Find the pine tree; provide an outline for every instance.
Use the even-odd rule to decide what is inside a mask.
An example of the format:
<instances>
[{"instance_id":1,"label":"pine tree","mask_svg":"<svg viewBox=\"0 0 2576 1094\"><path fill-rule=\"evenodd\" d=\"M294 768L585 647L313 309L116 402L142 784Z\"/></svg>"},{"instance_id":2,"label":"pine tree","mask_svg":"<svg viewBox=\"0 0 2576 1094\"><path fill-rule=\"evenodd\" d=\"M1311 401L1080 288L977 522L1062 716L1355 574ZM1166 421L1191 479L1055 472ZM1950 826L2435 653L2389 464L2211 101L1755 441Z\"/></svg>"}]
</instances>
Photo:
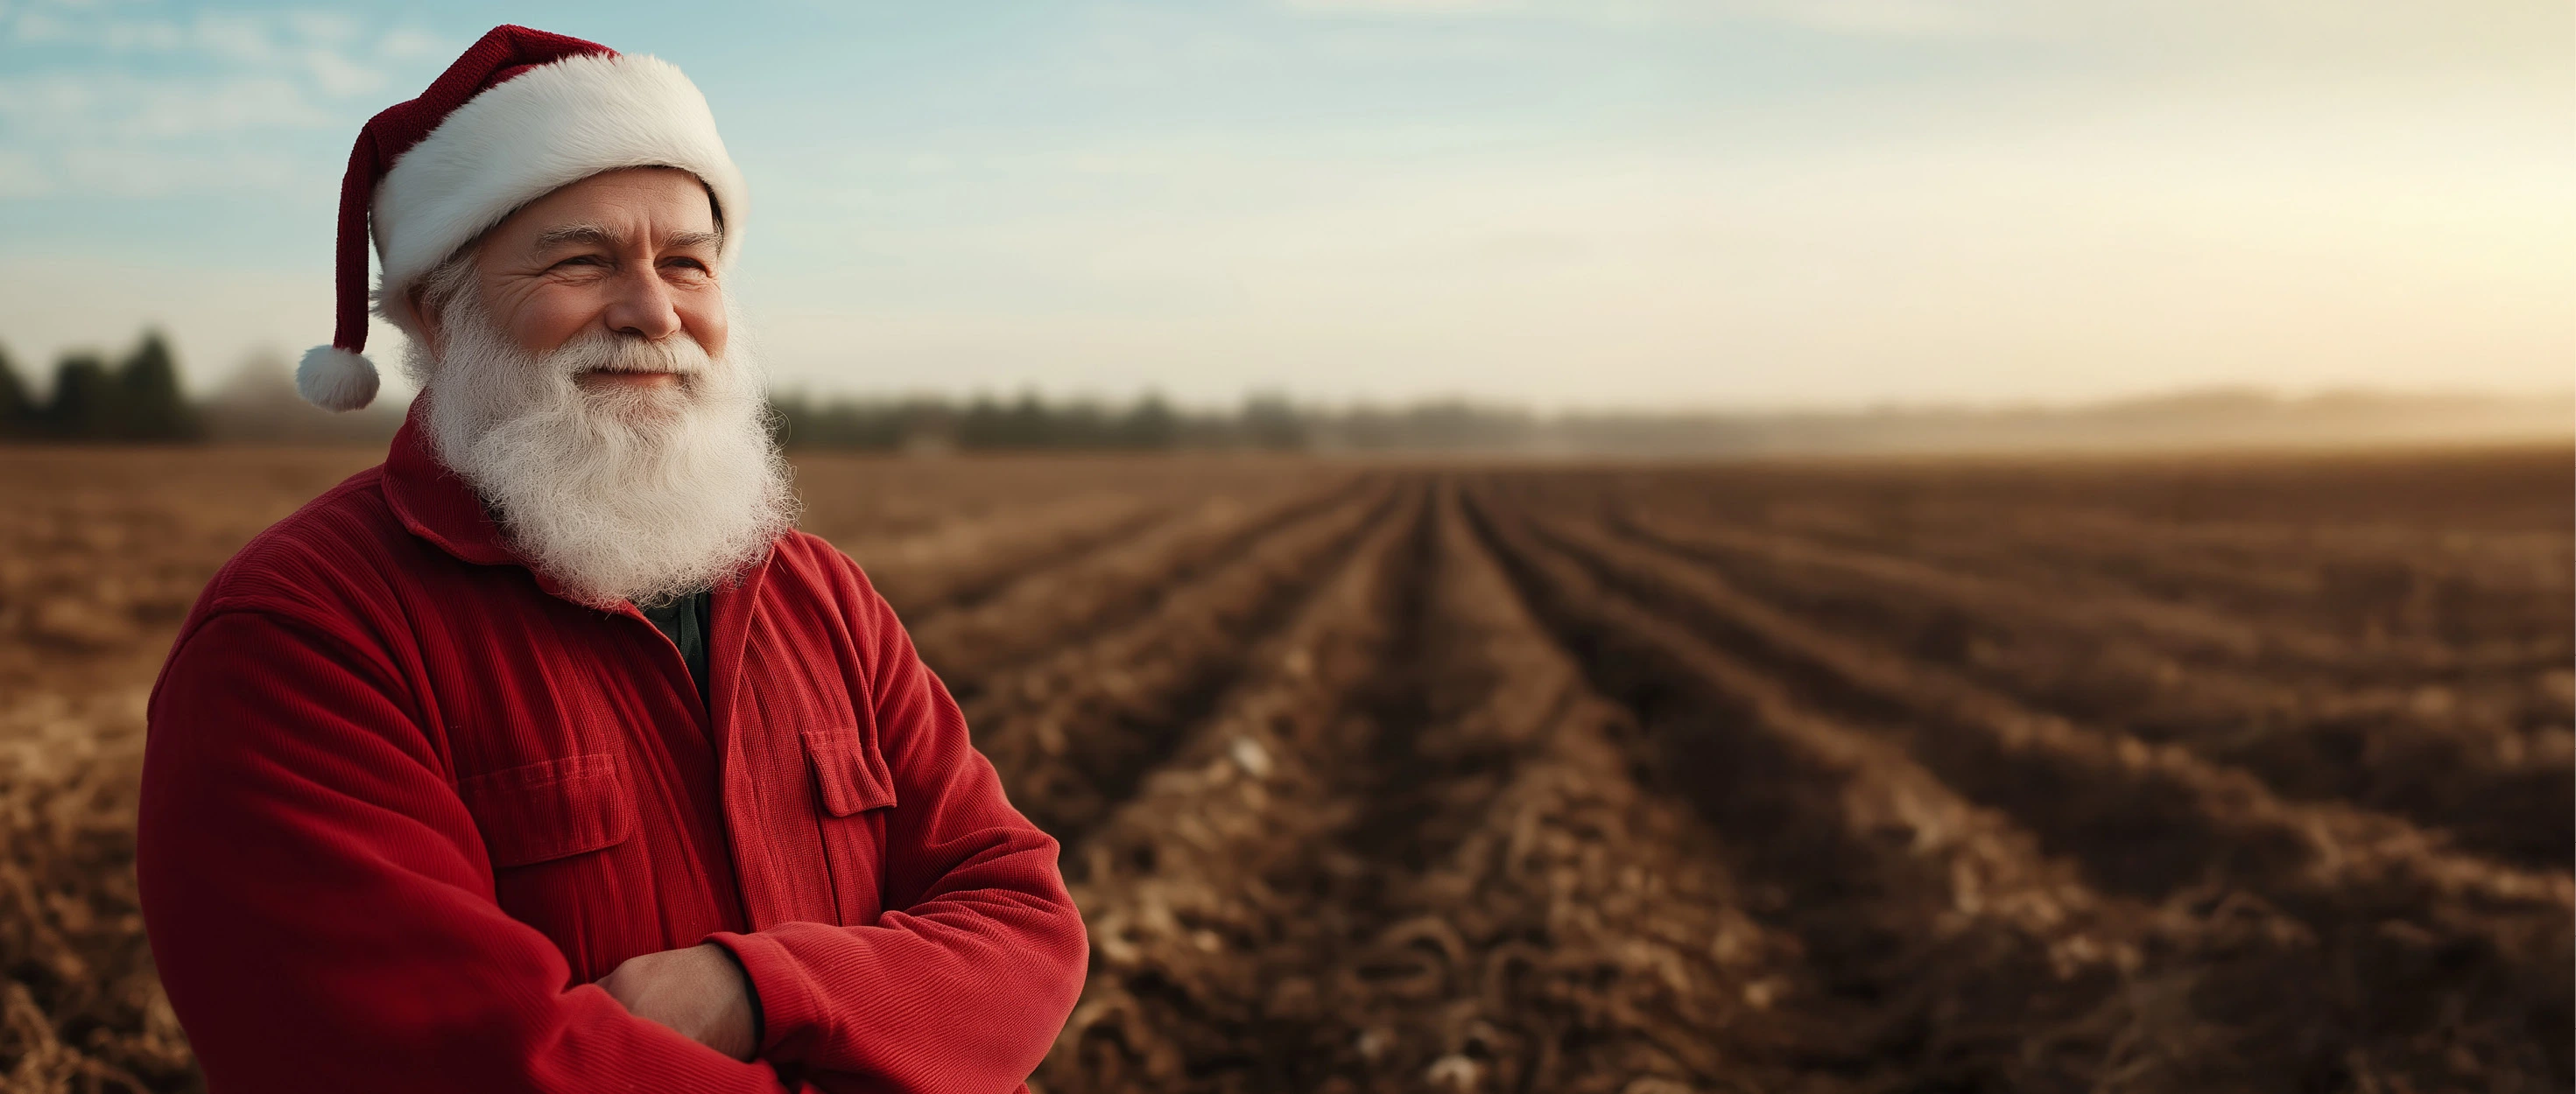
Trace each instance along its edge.
<instances>
[{"instance_id":1,"label":"pine tree","mask_svg":"<svg viewBox=\"0 0 2576 1094\"><path fill-rule=\"evenodd\" d=\"M32 432L36 424L33 420L36 409L5 350L0 348L0 438L20 437Z\"/></svg>"},{"instance_id":2,"label":"pine tree","mask_svg":"<svg viewBox=\"0 0 2576 1094\"><path fill-rule=\"evenodd\" d=\"M1291 450L1305 447L1308 442L1306 422L1285 395L1276 393L1256 393L1247 397L1240 418L1244 438L1254 447L1277 450Z\"/></svg>"},{"instance_id":3,"label":"pine tree","mask_svg":"<svg viewBox=\"0 0 2576 1094\"><path fill-rule=\"evenodd\" d=\"M1057 440L1054 417L1049 408L1034 389L1024 389L1019 398L1003 416L1003 441L998 447L1022 449L1051 447Z\"/></svg>"},{"instance_id":4,"label":"pine tree","mask_svg":"<svg viewBox=\"0 0 2576 1094\"><path fill-rule=\"evenodd\" d=\"M119 393L118 435L124 439L162 441L195 439L199 434L199 422L180 389L174 357L160 332L148 330L134 352L121 364L116 377Z\"/></svg>"},{"instance_id":5,"label":"pine tree","mask_svg":"<svg viewBox=\"0 0 2576 1094\"><path fill-rule=\"evenodd\" d=\"M1125 447L1140 449L1165 449L1173 447L1178 437L1180 423L1177 415L1158 392L1149 392L1140 399L1118 424L1118 442Z\"/></svg>"},{"instance_id":6,"label":"pine tree","mask_svg":"<svg viewBox=\"0 0 2576 1094\"><path fill-rule=\"evenodd\" d=\"M122 418L118 386L102 358L95 353L70 353L59 359L53 389L41 417L44 432L59 439L94 440L113 437Z\"/></svg>"}]
</instances>

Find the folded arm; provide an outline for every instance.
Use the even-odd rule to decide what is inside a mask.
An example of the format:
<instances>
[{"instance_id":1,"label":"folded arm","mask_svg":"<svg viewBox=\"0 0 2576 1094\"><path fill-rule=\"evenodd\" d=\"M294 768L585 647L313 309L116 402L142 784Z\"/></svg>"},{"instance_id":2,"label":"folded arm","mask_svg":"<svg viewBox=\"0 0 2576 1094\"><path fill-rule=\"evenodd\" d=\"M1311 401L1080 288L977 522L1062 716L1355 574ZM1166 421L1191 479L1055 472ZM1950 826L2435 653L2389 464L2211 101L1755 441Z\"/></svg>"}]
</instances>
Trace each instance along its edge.
<instances>
[{"instance_id":1,"label":"folded arm","mask_svg":"<svg viewBox=\"0 0 2576 1094\"><path fill-rule=\"evenodd\" d=\"M393 673L373 657L311 625L263 612L223 612L184 635L154 694L140 806L137 865L144 915L161 977L214 1089L272 1091L782 1091L776 1070L738 1061L629 1012L597 985L566 986L571 971L553 943L497 906L477 830L427 740L406 712Z\"/></svg>"},{"instance_id":2,"label":"folded arm","mask_svg":"<svg viewBox=\"0 0 2576 1094\"><path fill-rule=\"evenodd\" d=\"M1062 1027L1080 991L1089 950L1083 927L1057 869L1057 843L1009 806L992 765L973 748L955 701L923 664L890 609L852 568L853 635L871 649L870 705L897 800L886 819L885 911L873 925L781 924L765 931L711 935L738 955L762 1003L764 1032L761 1056L867 1077L892 1090L1011 1090L1033 1071Z\"/></svg>"}]
</instances>

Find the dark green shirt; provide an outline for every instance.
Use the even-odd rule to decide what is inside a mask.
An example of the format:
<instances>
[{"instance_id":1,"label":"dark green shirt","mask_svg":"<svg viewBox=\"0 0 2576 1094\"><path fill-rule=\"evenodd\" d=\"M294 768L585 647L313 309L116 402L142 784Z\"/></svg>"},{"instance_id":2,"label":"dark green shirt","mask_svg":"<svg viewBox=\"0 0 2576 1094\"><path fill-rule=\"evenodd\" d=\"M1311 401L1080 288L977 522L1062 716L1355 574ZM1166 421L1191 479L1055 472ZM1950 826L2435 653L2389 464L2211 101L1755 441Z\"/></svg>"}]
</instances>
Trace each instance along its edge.
<instances>
[{"instance_id":1,"label":"dark green shirt","mask_svg":"<svg viewBox=\"0 0 2576 1094\"><path fill-rule=\"evenodd\" d=\"M639 611L670 639L681 653L704 704L707 700L707 635L710 629L711 592L702 591L657 607L639 607ZM727 945L717 947L732 962L742 977L752 1016L755 1045L765 1038L765 1015L761 1000L738 956Z\"/></svg>"},{"instance_id":2,"label":"dark green shirt","mask_svg":"<svg viewBox=\"0 0 2576 1094\"><path fill-rule=\"evenodd\" d=\"M707 678L708 669L707 640L711 592L701 591L657 607L638 606L641 613L669 638L678 649L704 703L709 692Z\"/></svg>"}]
</instances>

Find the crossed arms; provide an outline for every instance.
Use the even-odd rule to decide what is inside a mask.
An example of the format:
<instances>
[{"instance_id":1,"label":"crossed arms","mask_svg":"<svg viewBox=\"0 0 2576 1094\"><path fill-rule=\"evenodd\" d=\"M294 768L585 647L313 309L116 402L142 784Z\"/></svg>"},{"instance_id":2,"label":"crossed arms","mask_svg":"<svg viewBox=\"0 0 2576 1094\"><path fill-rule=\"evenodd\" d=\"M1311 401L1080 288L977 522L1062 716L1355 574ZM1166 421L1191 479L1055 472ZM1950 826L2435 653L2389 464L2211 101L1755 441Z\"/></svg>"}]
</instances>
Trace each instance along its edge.
<instances>
[{"instance_id":1,"label":"crossed arms","mask_svg":"<svg viewBox=\"0 0 2576 1094\"><path fill-rule=\"evenodd\" d=\"M1074 1002L1088 948L1055 869L1055 842L1030 827L993 824L1000 791L990 766L968 748L962 721L886 614L875 702L920 739L887 755L900 800L888 822L888 842L927 850L888 858L887 912L867 927L801 923L709 938L739 959L741 974L707 945L652 954L638 970L565 990L571 969L553 942L497 906L472 818L441 771L432 744L404 712L393 670L325 629L278 610L216 610L186 632L154 695L137 844L143 907L162 978L215 1091L551 1091L1012 1090L1036 1066ZM726 976L746 976L762 1007L761 1042L745 1051L725 1009L709 960Z\"/></svg>"}]
</instances>

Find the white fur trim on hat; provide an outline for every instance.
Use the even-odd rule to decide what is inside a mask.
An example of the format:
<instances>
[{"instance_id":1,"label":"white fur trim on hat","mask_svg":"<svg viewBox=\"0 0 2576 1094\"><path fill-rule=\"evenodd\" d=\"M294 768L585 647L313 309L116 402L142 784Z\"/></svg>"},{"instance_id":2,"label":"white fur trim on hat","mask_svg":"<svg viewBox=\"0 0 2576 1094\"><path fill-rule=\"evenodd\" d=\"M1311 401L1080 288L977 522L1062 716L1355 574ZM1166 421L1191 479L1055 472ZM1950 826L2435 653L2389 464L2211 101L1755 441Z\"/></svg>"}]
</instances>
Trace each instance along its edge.
<instances>
[{"instance_id":1,"label":"white fur trim on hat","mask_svg":"<svg viewBox=\"0 0 2576 1094\"><path fill-rule=\"evenodd\" d=\"M315 346L303 356L296 371L297 390L310 403L332 411L345 411L363 408L371 402L379 387L379 374L373 363L363 355L329 345Z\"/></svg>"},{"instance_id":2,"label":"white fur trim on hat","mask_svg":"<svg viewBox=\"0 0 2576 1094\"><path fill-rule=\"evenodd\" d=\"M381 313L407 331L417 333L406 295L411 282L526 203L588 176L626 167L667 166L692 171L708 186L725 221L719 263L729 265L738 250L747 197L742 178L721 141L703 94L673 65L648 55L584 55L549 62L495 85L470 99L395 161L372 197L372 229L383 271L376 296Z\"/></svg>"}]
</instances>

